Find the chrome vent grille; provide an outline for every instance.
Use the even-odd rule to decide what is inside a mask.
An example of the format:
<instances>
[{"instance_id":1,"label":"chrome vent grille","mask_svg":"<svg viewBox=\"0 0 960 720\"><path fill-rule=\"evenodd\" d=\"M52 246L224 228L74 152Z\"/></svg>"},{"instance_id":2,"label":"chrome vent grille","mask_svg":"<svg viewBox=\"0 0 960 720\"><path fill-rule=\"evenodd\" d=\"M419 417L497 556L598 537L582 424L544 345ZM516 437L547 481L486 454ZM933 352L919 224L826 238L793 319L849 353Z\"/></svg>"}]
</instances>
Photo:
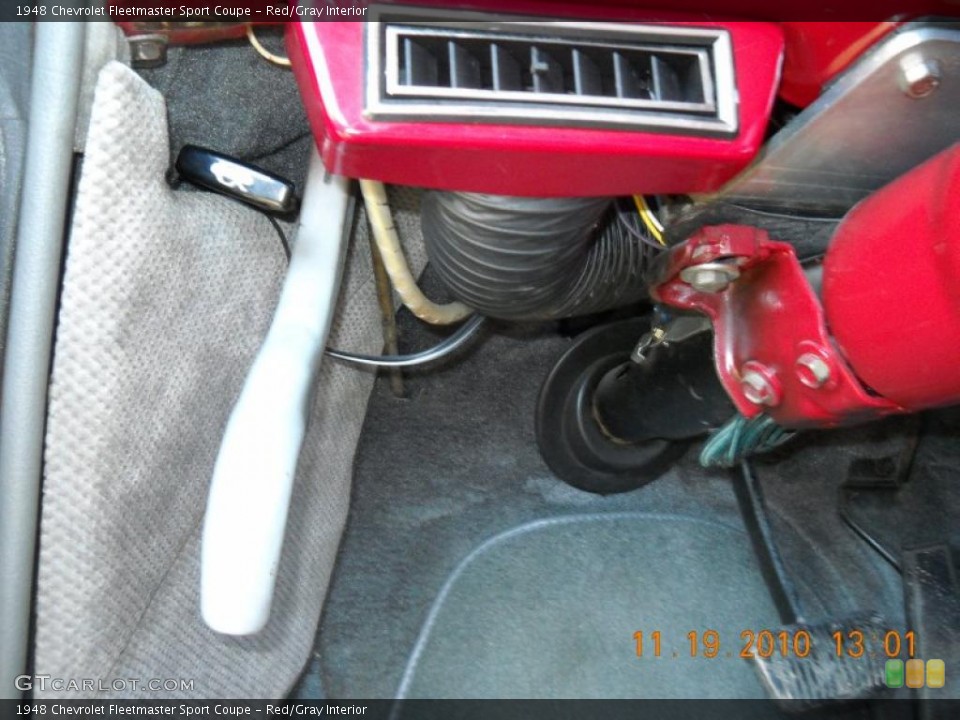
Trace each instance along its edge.
<instances>
[{"instance_id":1,"label":"chrome vent grille","mask_svg":"<svg viewBox=\"0 0 960 720\"><path fill-rule=\"evenodd\" d=\"M737 102L730 40L726 30L682 26L560 22L498 21L473 13L443 11L443 19L437 19L438 10L378 6L372 9L371 21L367 23L367 113L374 118L472 121L648 129L682 134L731 135L737 131Z\"/></svg>"}]
</instances>

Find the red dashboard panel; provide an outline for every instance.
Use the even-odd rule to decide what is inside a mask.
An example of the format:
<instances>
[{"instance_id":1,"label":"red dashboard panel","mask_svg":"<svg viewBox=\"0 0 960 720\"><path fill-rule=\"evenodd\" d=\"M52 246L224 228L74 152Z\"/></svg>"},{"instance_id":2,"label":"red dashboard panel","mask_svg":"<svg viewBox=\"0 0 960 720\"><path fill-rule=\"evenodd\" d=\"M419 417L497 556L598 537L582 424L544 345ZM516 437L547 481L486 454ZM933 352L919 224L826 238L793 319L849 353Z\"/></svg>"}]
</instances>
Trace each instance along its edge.
<instances>
[{"instance_id":1,"label":"red dashboard panel","mask_svg":"<svg viewBox=\"0 0 960 720\"><path fill-rule=\"evenodd\" d=\"M376 121L364 113L364 23L355 22L290 23L286 43L322 158L330 171L347 176L370 178L398 184L501 194L541 196L582 196L703 192L715 190L750 162L762 144L778 83L784 43L782 30L773 23L670 20L671 24L725 29L730 33L739 98L737 134L730 138L674 135L661 132L437 121ZM628 8L606 9L599 18L597 7L585 6L578 12L566 4L553 13L568 18L651 22L663 17Z\"/></svg>"},{"instance_id":2,"label":"red dashboard panel","mask_svg":"<svg viewBox=\"0 0 960 720\"><path fill-rule=\"evenodd\" d=\"M786 41L786 58L780 90L780 96L789 102L802 107L814 101L828 82L845 69L865 50L895 29L901 23L895 22L836 22L790 21L781 23Z\"/></svg>"}]
</instances>

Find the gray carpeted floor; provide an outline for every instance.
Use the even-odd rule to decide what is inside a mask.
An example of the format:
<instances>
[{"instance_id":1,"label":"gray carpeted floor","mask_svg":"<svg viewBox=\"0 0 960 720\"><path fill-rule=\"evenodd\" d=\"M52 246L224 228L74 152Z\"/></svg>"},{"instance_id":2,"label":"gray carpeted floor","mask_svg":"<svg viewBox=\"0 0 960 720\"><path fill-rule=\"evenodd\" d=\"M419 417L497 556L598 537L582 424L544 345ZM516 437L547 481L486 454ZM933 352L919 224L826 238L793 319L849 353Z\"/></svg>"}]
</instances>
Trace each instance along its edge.
<instances>
[{"instance_id":1,"label":"gray carpeted floor","mask_svg":"<svg viewBox=\"0 0 960 720\"><path fill-rule=\"evenodd\" d=\"M741 629L776 626L778 617L754 567L749 540L740 528L680 516L649 513L597 513L536 522L493 538L468 557L441 592L427 619L398 693L404 698L683 698L696 688L705 696L765 697L758 681L738 656ZM718 633L722 643L716 657L693 656L688 632L708 628ZM638 658L634 632L646 632L646 644ZM660 632L659 658L651 633ZM696 556L698 563L677 562Z\"/></svg>"},{"instance_id":2,"label":"gray carpeted floor","mask_svg":"<svg viewBox=\"0 0 960 720\"><path fill-rule=\"evenodd\" d=\"M158 68L141 70L141 75L164 94L169 107L171 162L184 144L193 143L241 158L294 181L298 191L302 191L307 165L306 161L312 140L302 102L291 71L272 64L257 55L245 39L219 44L169 48L168 63ZM270 48L282 53L281 28L271 30L261 29L257 34Z\"/></svg>"},{"instance_id":3,"label":"gray carpeted floor","mask_svg":"<svg viewBox=\"0 0 960 720\"><path fill-rule=\"evenodd\" d=\"M356 460L351 511L308 679L332 698L395 697L436 599L462 562L486 541L525 525L551 519L590 516L601 528L605 518L623 518L622 513L660 514L675 518L670 526L616 520L624 535L611 545L605 531L585 540L575 524L559 525L514 553L501 548L487 572L463 574L448 592L469 604L435 611L440 622L426 632L419 664L410 671L405 691L422 696L489 696L494 678L481 679L464 669L469 661L486 671L500 663L512 673L509 694L643 696L628 658L611 651L615 644L629 655L633 632L647 627L651 615L673 632L725 628L739 636L745 622L771 621L758 570L747 546L727 473L703 471L696 463L696 448L663 478L637 491L605 498L578 491L555 479L539 457L534 438L533 415L539 383L570 341L548 326L495 326L469 351L439 370L407 376L408 400L393 397L384 378L377 381ZM862 437L852 433L831 435L825 447L804 456L818 442L809 441L760 468L787 562L803 571L797 582L811 618L843 615L857 609L876 609L895 621L902 618L901 588L898 576L851 534L835 515L832 497L840 483L843 457L861 447ZM453 640L467 635L483 648L485 631L504 643L519 625L508 623L510 592L528 604L524 638L567 623L580 626L577 643L589 656L581 684L564 684L562 668L572 660L560 645L539 648L534 642L499 653L488 650L484 664ZM703 667L701 676L667 669L655 694L665 697L750 696L758 690L750 666L736 662ZM555 582L583 583L586 570L605 578L604 567L584 567L577 558L610 567L604 594L619 610L598 604L589 587L541 613L533 599L546 572ZM435 343L435 335L401 313L404 342L410 347ZM481 579L503 573L511 578L512 589ZM634 591L634 581L658 588L650 597ZM671 593L676 597L698 592L669 612ZM637 574L633 581L619 577L632 566ZM595 687L586 678L605 679Z\"/></svg>"}]
</instances>

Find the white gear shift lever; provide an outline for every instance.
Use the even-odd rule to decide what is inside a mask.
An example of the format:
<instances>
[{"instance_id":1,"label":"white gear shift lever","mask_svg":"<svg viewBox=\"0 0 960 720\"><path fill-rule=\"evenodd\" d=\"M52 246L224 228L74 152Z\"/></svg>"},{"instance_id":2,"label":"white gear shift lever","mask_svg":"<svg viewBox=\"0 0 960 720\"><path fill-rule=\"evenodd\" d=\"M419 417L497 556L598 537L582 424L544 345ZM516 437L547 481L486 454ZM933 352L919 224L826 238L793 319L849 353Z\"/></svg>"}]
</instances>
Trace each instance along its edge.
<instances>
[{"instance_id":1,"label":"white gear shift lever","mask_svg":"<svg viewBox=\"0 0 960 720\"><path fill-rule=\"evenodd\" d=\"M300 451L310 410L312 392L334 313L342 271L351 194L349 179L327 175L314 149L306 184L296 241L273 321L227 424L213 474L203 528L201 567L201 609L204 622L215 631L232 635L245 635L259 632L267 623L278 569L290 499Z\"/></svg>"}]
</instances>

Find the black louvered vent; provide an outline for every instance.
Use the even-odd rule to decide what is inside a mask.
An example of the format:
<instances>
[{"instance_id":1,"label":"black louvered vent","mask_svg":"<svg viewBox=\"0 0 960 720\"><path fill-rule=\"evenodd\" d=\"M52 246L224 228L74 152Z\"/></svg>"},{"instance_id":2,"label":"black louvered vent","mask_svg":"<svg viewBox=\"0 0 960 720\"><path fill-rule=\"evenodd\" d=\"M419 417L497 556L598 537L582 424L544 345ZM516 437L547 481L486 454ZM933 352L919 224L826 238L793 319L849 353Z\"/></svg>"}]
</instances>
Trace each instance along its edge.
<instances>
[{"instance_id":1,"label":"black louvered vent","mask_svg":"<svg viewBox=\"0 0 960 720\"><path fill-rule=\"evenodd\" d=\"M705 53L680 49L638 48L611 48L538 40L504 40L438 37L398 28L398 84L406 88L503 91L528 93L533 99L542 94L564 94L601 100L612 98L692 105L694 110L708 112L713 103L713 96L706 96L713 83L705 83Z\"/></svg>"},{"instance_id":2,"label":"black louvered vent","mask_svg":"<svg viewBox=\"0 0 960 720\"><path fill-rule=\"evenodd\" d=\"M657 25L475 20L457 22L449 12L442 21L423 18L424 11L398 9L381 7L368 26L368 111L375 117L416 117L503 122L640 127L692 134L733 134L736 130L736 96L730 40L725 30Z\"/></svg>"}]
</instances>

